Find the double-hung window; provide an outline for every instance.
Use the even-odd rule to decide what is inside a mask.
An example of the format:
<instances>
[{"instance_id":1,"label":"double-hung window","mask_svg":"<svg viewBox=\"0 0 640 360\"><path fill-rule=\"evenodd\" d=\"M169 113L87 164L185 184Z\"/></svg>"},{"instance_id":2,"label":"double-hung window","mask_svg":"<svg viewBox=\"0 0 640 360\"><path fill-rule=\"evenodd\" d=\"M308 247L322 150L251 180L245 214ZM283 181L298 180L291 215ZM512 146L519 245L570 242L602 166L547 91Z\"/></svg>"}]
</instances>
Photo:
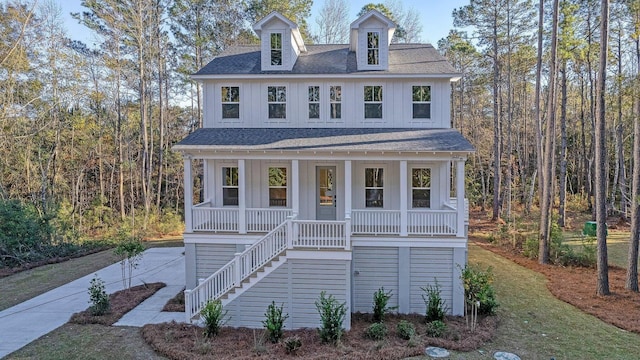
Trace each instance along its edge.
<instances>
[{"instance_id":1,"label":"double-hung window","mask_svg":"<svg viewBox=\"0 0 640 360\"><path fill-rule=\"evenodd\" d=\"M379 52L380 32L367 32L367 65L379 65Z\"/></svg>"},{"instance_id":2,"label":"double-hung window","mask_svg":"<svg viewBox=\"0 0 640 360\"><path fill-rule=\"evenodd\" d=\"M383 206L384 192L383 185L383 168L365 168L365 207L373 207L382 208Z\"/></svg>"},{"instance_id":3,"label":"double-hung window","mask_svg":"<svg viewBox=\"0 0 640 360\"><path fill-rule=\"evenodd\" d=\"M430 208L431 182L431 169L427 168L412 168L412 208Z\"/></svg>"},{"instance_id":4,"label":"double-hung window","mask_svg":"<svg viewBox=\"0 0 640 360\"><path fill-rule=\"evenodd\" d=\"M309 119L320 119L320 86L308 86L308 115Z\"/></svg>"},{"instance_id":5,"label":"double-hung window","mask_svg":"<svg viewBox=\"0 0 640 360\"><path fill-rule=\"evenodd\" d=\"M287 207L287 169L284 167L269 167L269 206Z\"/></svg>"},{"instance_id":6,"label":"double-hung window","mask_svg":"<svg viewBox=\"0 0 640 360\"><path fill-rule=\"evenodd\" d=\"M221 88L222 116L223 119L239 119L239 101L240 103L239 87L229 86L224 86Z\"/></svg>"},{"instance_id":7,"label":"double-hung window","mask_svg":"<svg viewBox=\"0 0 640 360\"><path fill-rule=\"evenodd\" d=\"M413 86L412 89L413 116L414 119L430 119L431 117L430 113L431 107L431 86Z\"/></svg>"},{"instance_id":8,"label":"double-hung window","mask_svg":"<svg viewBox=\"0 0 640 360\"><path fill-rule=\"evenodd\" d=\"M268 86L268 113L269 119L286 119L286 86Z\"/></svg>"},{"instance_id":9,"label":"double-hung window","mask_svg":"<svg viewBox=\"0 0 640 360\"><path fill-rule=\"evenodd\" d=\"M271 33L270 38L270 55L271 65L282 65L282 33Z\"/></svg>"},{"instance_id":10,"label":"double-hung window","mask_svg":"<svg viewBox=\"0 0 640 360\"><path fill-rule=\"evenodd\" d=\"M341 86L337 85L335 86L330 86L329 89L330 113L330 119L341 119Z\"/></svg>"},{"instance_id":11,"label":"double-hung window","mask_svg":"<svg viewBox=\"0 0 640 360\"><path fill-rule=\"evenodd\" d=\"M232 205L238 205L238 167L223 167L222 170L223 180L222 178L223 200L223 206Z\"/></svg>"},{"instance_id":12,"label":"double-hung window","mask_svg":"<svg viewBox=\"0 0 640 360\"><path fill-rule=\"evenodd\" d=\"M382 86L364 86L364 115L365 119L381 119L383 114L382 110L383 100Z\"/></svg>"}]
</instances>

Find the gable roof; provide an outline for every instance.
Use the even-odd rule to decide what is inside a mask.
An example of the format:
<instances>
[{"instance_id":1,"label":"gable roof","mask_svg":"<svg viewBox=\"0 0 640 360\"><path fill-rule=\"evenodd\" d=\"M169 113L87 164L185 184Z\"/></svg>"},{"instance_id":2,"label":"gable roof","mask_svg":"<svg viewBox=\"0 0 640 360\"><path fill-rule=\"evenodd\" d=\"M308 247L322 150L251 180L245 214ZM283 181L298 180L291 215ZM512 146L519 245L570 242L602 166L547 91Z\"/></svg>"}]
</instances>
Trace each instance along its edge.
<instances>
[{"instance_id":1,"label":"gable roof","mask_svg":"<svg viewBox=\"0 0 640 360\"><path fill-rule=\"evenodd\" d=\"M193 75L193 79L204 79L212 75L266 75L270 74L295 75L315 75L319 74L336 75L402 75L420 75L430 77L453 78L461 75L431 44L391 44L389 51L389 68L385 70L357 71L355 52L349 51L349 45L344 45L308 45L306 53L301 53L291 71L261 71L260 64L260 46L237 46L229 48Z\"/></svg>"},{"instance_id":2,"label":"gable roof","mask_svg":"<svg viewBox=\"0 0 640 360\"><path fill-rule=\"evenodd\" d=\"M172 148L177 151L204 150L229 151L313 151L320 152L343 151L436 152L451 152L470 153L475 151L472 145L455 129L350 128L201 128L192 133Z\"/></svg>"},{"instance_id":3,"label":"gable roof","mask_svg":"<svg viewBox=\"0 0 640 360\"><path fill-rule=\"evenodd\" d=\"M297 24L277 11L273 11L267 15L253 25L253 28L259 38L261 37L262 30L263 26L267 24L275 19L277 19L286 24L290 28L292 33L295 40L296 45L301 52L305 52L306 48Z\"/></svg>"},{"instance_id":4,"label":"gable roof","mask_svg":"<svg viewBox=\"0 0 640 360\"><path fill-rule=\"evenodd\" d=\"M374 17L383 23L389 28L396 28L397 26L393 21L376 9L372 9L367 12L351 23L350 28L353 29L357 29L364 22L370 18Z\"/></svg>"}]
</instances>

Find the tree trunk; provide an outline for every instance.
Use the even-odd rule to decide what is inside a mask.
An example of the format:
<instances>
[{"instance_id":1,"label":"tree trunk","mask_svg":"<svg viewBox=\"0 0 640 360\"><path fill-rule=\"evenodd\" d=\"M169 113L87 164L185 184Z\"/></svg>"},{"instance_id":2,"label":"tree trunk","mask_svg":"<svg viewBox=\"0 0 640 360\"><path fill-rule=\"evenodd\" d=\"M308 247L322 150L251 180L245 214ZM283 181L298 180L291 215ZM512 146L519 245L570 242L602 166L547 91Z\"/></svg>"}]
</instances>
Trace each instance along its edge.
<instances>
[{"instance_id":1,"label":"tree trunk","mask_svg":"<svg viewBox=\"0 0 640 360\"><path fill-rule=\"evenodd\" d=\"M492 41L493 71L493 135L494 146L493 149L494 153L493 160L493 205L492 220L498 220L500 216L500 211L501 165L501 127L499 107L499 70L498 35L497 31L498 13L497 7L493 15L493 37Z\"/></svg>"},{"instance_id":2,"label":"tree trunk","mask_svg":"<svg viewBox=\"0 0 640 360\"><path fill-rule=\"evenodd\" d=\"M561 132L560 159L559 190L559 211L558 224L561 228L565 228L566 214L566 195L567 173L567 129L566 125L567 119L566 120L567 92L567 61L563 60L562 68L561 99L561 116L560 114Z\"/></svg>"}]
</instances>

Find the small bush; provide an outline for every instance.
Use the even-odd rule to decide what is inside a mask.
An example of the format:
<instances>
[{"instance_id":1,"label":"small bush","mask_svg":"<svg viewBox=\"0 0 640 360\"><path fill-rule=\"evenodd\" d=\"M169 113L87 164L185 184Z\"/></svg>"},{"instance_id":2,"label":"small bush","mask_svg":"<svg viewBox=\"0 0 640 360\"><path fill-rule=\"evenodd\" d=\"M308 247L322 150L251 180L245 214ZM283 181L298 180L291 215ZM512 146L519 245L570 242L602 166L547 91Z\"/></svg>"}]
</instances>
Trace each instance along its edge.
<instances>
[{"instance_id":1,"label":"small bush","mask_svg":"<svg viewBox=\"0 0 640 360\"><path fill-rule=\"evenodd\" d=\"M439 320L436 320L431 322L427 323L426 328L426 334L431 337L440 337L444 335L447 329L446 325L443 321Z\"/></svg>"},{"instance_id":2,"label":"small bush","mask_svg":"<svg viewBox=\"0 0 640 360\"><path fill-rule=\"evenodd\" d=\"M346 306L346 302L340 303L338 301L333 295L326 296L326 292L322 291L319 299L315 301L315 305L320 316L321 320L321 326L319 329L319 334L323 343L327 343L336 344L342 337L344 330L342 326L347 311Z\"/></svg>"},{"instance_id":3,"label":"small bush","mask_svg":"<svg viewBox=\"0 0 640 360\"><path fill-rule=\"evenodd\" d=\"M109 296L106 292L105 287L105 282L99 278L96 274L90 282L90 286L88 290L90 298L89 302L91 303L90 311L92 315L99 316L103 315L109 312L110 306Z\"/></svg>"},{"instance_id":4,"label":"small bush","mask_svg":"<svg viewBox=\"0 0 640 360\"><path fill-rule=\"evenodd\" d=\"M465 298L468 303L481 302L478 311L481 314L495 314L496 309L499 305L495 297L495 293L492 285L493 279L493 275L490 267L485 270L468 266L467 266L461 271L461 276L465 292Z\"/></svg>"},{"instance_id":5,"label":"small bush","mask_svg":"<svg viewBox=\"0 0 640 360\"><path fill-rule=\"evenodd\" d=\"M535 237L528 237L523 244L523 255L531 259L536 259L538 258L539 246L539 241L538 237L533 236Z\"/></svg>"},{"instance_id":6,"label":"small bush","mask_svg":"<svg viewBox=\"0 0 640 360\"><path fill-rule=\"evenodd\" d=\"M201 311L201 316L203 319L205 326L204 335L207 337L214 337L218 335L221 328L225 325L228 320L227 315L228 311L225 311L220 300L213 301L209 300L205 305Z\"/></svg>"},{"instance_id":7,"label":"small bush","mask_svg":"<svg viewBox=\"0 0 640 360\"><path fill-rule=\"evenodd\" d=\"M262 321L263 324L267 331L269 339L272 343L276 343L282 338L283 332L284 323L289 316L288 314L283 315L283 304L279 307L276 306L274 300L270 305L269 305L265 314L266 320Z\"/></svg>"},{"instance_id":8,"label":"small bush","mask_svg":"<svg viewBox=\"0 0 640 360\"><path fill-rule=\"evenodd\" d=\"M383 322L385 314L392 310L396 309L398 307L388 307L389 300L392 296L392 291L385 292L383 287L375 291L373 298L373 322Z\"/></svg>"},{"instance_id":9,"label":"small bush","mask_svg":"<svg viewBox=\"0 0 640 360\"><path fill-rule=\"evenodd\" d=\"M430 285L422 288L424 294L422 294L423 301L425 302L426 308L426 322L430 322L438 320L444 320L446 313L447 308L445 303L441 296L439 286L436 280L435 285Z\"/></svg>"},{"instance_id":10,"label":"small bush","mask_svg":"<svg viewBox=\"0 0 640 360\"><path fill-rule=\"evenodd\" d=\"M410 340L415 334L415 325L405 320L401 320L397 325L397 333L399 337L405 340Z\"/></svg>"},{"instance_id":11,"label":"small bush","mask_svg":"<svg viewBox=\"0 0 640 360\"><path fill-rule=\"evenodd\" d=\"M386 336L388 332L388 330L385 324L380 322L371 324L367 329L366 328L365 335L366 337L373 340L383 340Z\"/></svg>"},{"instance_id":12,"label":"small bush","mask_svg":"<svg viewBox=\"0 0 640 360\"><path fill-rule=\"evenodd\" d=\"M123 287L127 289L131 287L133 273L142 257L145 249L140 237L129 235L122 231L118 234L118 238L117 240L118 244L114 250L114 254L120 257Z\"/></svg>"},{"instance_id":13,"label":"small bush","mask_svg":"<svg viewBox=\"0 0 640 360\"><path fill-rule=\"evenodd\" d=\"M301 339L297 336L293 336L285 339L284 338L285 350L287 354L294 354L302 347L302 343Z\"/></svg>"}]
</instances>

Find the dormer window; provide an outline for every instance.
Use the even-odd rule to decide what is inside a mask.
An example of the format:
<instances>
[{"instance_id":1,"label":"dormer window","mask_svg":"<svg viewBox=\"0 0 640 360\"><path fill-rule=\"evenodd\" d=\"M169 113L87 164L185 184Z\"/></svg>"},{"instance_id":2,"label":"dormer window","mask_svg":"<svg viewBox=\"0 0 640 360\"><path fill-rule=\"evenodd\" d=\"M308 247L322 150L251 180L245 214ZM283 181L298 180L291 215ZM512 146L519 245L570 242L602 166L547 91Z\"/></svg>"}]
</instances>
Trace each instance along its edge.
<instances>
[{"instance_id":1,"label":"dormer window","mask_svg":"<svg viewBox=\"0 0 640 360\"><path fill-rule=\"evenodd\" d=\"M270 38L270 47L271 65L282 65L282 33L271 33Z\"/></svg>"},{"instance_id":2,"label":"dormer window","mask_svg":"<svg viewBox=\"0 0 640 360\"><path fill-rule=\"evenodd\" d=\"M380 32L367 32L367 65L379 65L380 36Z\"/></svg>"}]
</instances>

